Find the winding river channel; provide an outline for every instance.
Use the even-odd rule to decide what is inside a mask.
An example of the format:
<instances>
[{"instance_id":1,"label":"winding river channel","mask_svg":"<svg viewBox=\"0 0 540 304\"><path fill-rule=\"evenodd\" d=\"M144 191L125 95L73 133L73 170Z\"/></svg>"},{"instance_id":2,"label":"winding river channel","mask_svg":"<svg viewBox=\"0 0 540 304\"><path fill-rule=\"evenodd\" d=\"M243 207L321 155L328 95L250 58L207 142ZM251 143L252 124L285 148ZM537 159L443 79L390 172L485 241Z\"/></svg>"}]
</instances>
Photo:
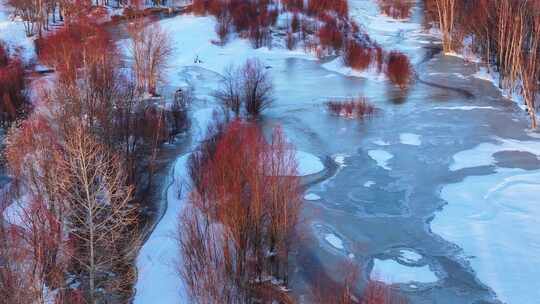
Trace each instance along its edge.
<instances>
[{"instance_id":1,"label":"winding river channel","mask_svg":"<svg viewBox=\"0 0 540 304\"><path fill-rule=\"evenodd\" d=\"M540 135L529 131L527 115L517 104L501 96L501 92L489 82L477 77L478 64L464 62L461 58L440 55L434 37L420 38L418 29L407 32L407 26L402 32L379 33L385 48L404 47L408 53L413 53L417 80L407 91L401 91L382 79L348 76L328 68L329 63L295 57L264 57L263 62L271 71L275 86L275 103L265 114L261 123L268 130L277 125L282 126L288 138L298 149L315 155L322 159L332 158L337 166L333 175L308 187L303 211L306 240L301 243L292 279L294 290L301 294L322 275L339 281L340 273L336 270L343 261L349 260L360 268L363 286L369 278L383 280L408 297L412 303L501 303L533 304L539 297L540 284L528 280L538 268L539 234L533 231L539 222L525 217L530 207L508 205L526 191L539 191L540 180L524 177L539 174ZM173 70L176 78L193 86L197 99L192 106L193 114L215 106L211 96L220 75L204 67L191 63ZM351 120L333 116L326 112L323 104L328 98L339 97L364 96L379 109L376 115L363 121ZM504 218L509 226L517 219L534 227L518 227L513 230L497 227L496 218ZM196 139L179 150L189 152L200 138L200 130L196 125L186 138ZM362 0L352 9L359 17L371 13ZM508 274L508 264L519 274L518 278ZM470 201L471 205L458 210L455 201L465 204ZM507 256L500 266L496 254ZM524 246L507 254L510 246ZM162 205L166 206L169 195L163 195ZM513 178L510 185L498 183ZM527 238L520 244L514 238ZM486 209L468 212L482 207L484 203ZM493 186L485 185L492 178ZM177 158L186 159L182 152Z\"/></svg>"}]
</instances>

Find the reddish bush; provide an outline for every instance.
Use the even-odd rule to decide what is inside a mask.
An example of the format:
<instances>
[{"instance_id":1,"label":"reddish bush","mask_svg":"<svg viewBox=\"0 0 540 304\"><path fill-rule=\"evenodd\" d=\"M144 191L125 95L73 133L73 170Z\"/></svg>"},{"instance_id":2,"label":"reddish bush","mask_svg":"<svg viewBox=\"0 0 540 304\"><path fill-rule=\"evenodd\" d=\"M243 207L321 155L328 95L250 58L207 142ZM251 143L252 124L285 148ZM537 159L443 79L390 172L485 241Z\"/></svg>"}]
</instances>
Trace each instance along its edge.
<instances>
[{"instance_id":1,"label":"reddish bush","mask_svg":"<svg viewBox=\"0 0 540 304\"><path fill-rule=\"evenodd\" d=\"M409 0L378 0L379 7L382 13L386 15L395 19L402 19L409 18L411 13L411 9L413 5L413 2Z\"/></svg>"},{"instance_id":2,"label":"reddish bush","mask_svg":"<svg viewBox=\"0 0 540 304\"><path fill-rule=\"evenodd\" d=\"M377 45L377 46L374 47L374 56L375 62L377 69L378 73L380 73L382 71L384 63L384 53L381 47Z\"/></svg>"},{"instance_id":3,"label":"reddish bush","mask_svg":"<svg viewBox=\"0 0 540 304\"><path fill-rule=\"evenodd\" d=\"M274 131L270 141L266 141L257 124L235 120L217 129L218 133L209 135L210 144L203 143L204 151L196 152L190 161L197 160L193 167L190 163L190 168L196 168L195 180L201 183L190 197L190 202L199 209L197 213L187 214L181 219L180 248L185 259L181 270L191 295L206 303L220 303L222 299L233 297L233 303L251 303L254 297L253 292L259 296L271 296L264 292L265 283L260 280L262 275L272 276L286 285L288 272L287 262L300 210L301 201L294 149L288 144L279 128ZM223 228L218 230L204 229L205 233L198 229L202 223L214 223L219 222ZM216 252L207 248L219 248ZM192 272L197 268L201 272ZM219 265L212 264L219 260Z\"/></svg>"},{"instance_id":4,"label":"reddish bush","mask_svg":"<svg viewBox=\"0 0 540 304\"><path fill-rule=\"evenodd\" d=\"M107 31L88 21L83 20L75 23L69 23L53 34L41 39L39 57L45 64L54 67L59 74L61 81L71 82L75 81L78 68L80 68L84 61L99 60L103 61L108 57L113 57L114 49L114 44L112 44Z\"/></svg>"},{"instance_id":5,"label":"reddish bush","mask_svg":"<svg viewBox=\"0 0 540 304\"><path fill-rule=\"evenodd\" d=\"M5 67L8 63L8 59L9 59L7 50L6 49L4 45L0 42L0 68Z\"/></svg>"},{"instance_id":6,"label":"reddish bush","mask_svg":"<svg viewBox=\"0 0 540 304\"><path fill-rule=\"evenodd\" d=\"M297 13L295 13L291 21L291 28L292 32L298 32L300 28L300 22L299 17Z\"/></svg>"},{"instance_id":7,"label":"reddish bush","mask_svg":"<svg viewBox=\"0 0 540 304\"><path fill-rule=\"evenodd\" d=\"M369 67L371 63L373 50L372 51L371 47L362 45L361 43L354 40L349 40L346 44L344 49L343 56L343 60L346 65L354 69L359 70L363 70Z\"/></svg>"},{"instance_id":8,"label":"reddish bush","mask_svg":"<svg viewBox=\"0 0 540 304\"><path fill-rule=\"evenodd\" d=\"M336 21L326 22L324 26L319 29L318 34L319 39L320 43L323 47L328 48L335 50L341 49L343 45L343 35L339 29Z\"/></svg>"},{"instance_id":9,"label":"reddish bush","mask_svg":"<svg viewBox=\"0 0 540 304\"><path fill-rule=\"evenodd\" d=\"M335 115L342 116L350 118L354 118L363 119L364 117L372 115L375 111L375 107L370 104L366 99L362 97L358 97L358 98L345 101L338 101L332 100L325 103L326 107L329 112Z\"/></svg>"},{"instance_id":10,"label":"reddish bush","mask_svg":"<svg viewBox=\"0 0 540 304\"><path fill-rule=\"evenodd\" d=\"M27 98L25 89L24 68L22 61L18 58L16 56L10 57L5 47L0 43L0 125L5 126L24 113L25 108L27 104Z\"/></svg>"},{"instance_id":11,"label":"reddish bush","mask_svg":"<svg viewBox=\"0 0 540 304\"><path fill-rule=\"evenodd\" d=\"M385 71L386 76L390 79L391 82L398 86L402 89L406 88L409 84L411 80L412 74L412 67L408 58L405 54L397 51L392 51L388 56L387 63Z\"/></svg>"},{"instance_id":12,"label":"reddish bush","mask_svg":"<svg viewBox=\"0 0 540 304\"><path fill-rule=\"evenodd\" d=\"M336 13L339 17L344 18L348 18L348 4L347 0L310 0L308 4L308 13L312 15L320 15L332 12Z\"/></svg>"},{"instance_id":13,"label":"reddish bush","mask_svg":"<svg viewBox=\"0 0 540 304\"><path fill-rule=\"evenodd\" d=\"M289 32L287 32L286 41L286 45L287 49L292 50L295 48L296 44L296 40L293 33Z\"/></svg>"},{"instance_id":14,"label":"reddish bush","mask_svg":"<svg viewBox=\"0 0 540 304\"><path fill-rule=\"evenodd\" d=\"M397 294L387 285L381 282L369 281L367 285L364 290L362 298L362 304L404 304L408 303L407 299Z\"/></svg>"},{"instance_id":15,"label":"reddish bush","mask_svg":"<svg viewBox=\"0 0 540 304\"><path fill-rule=\"evenodd\" d=\"M192 12L196 15L205 15L207 12L207 0L193 0L192 3L191 8Z\"/></svg>"},{"instance_id":16,"label":"reddish bush","mask_svg":"<svg viewBox=\"0 0 540 304\"><path fill-rule=\"evenodd\" d=\"M289 11L298 10L302 11L304 8L304 0L282 0L283 7L287 10Z\"/></svg>"}]
</instances>

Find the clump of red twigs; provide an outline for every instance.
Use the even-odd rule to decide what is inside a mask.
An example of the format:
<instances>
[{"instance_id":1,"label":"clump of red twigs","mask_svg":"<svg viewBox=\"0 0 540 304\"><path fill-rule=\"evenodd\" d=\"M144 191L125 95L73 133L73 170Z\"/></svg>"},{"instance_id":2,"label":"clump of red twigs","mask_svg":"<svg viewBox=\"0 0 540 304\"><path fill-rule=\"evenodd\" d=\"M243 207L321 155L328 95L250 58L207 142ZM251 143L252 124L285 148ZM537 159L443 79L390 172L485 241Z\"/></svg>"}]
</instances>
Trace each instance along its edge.
<instances>
[{"instance_id":1,"label":"clump of red twigs","mask_svg":"<svg viewBox=\"0 0 540 304\"><path fill-rule=\"evenodd\" d=\"M362 97L358 97L345 100L330 100L325 103L327 110L331 113L335 115L344 117L348 118L361 119L371 116L375 113L376 108L368 102L366 98Z\"/></svg>"}]
</instances>

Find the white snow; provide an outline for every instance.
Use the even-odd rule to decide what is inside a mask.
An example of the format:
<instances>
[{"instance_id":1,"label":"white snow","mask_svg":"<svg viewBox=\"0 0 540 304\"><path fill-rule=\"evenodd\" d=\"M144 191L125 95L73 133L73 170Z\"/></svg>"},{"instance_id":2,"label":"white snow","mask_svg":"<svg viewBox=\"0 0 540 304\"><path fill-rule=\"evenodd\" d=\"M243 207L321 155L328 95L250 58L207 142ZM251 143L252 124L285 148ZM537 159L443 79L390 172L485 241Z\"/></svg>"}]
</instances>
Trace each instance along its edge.
<instances>
[{"instance_id":1,"label":"white snow","mask_svg":"<svg viewBox=\"0 0 540 304\"><path fill-rule=\"evenodd\" d=\"M421 136L417 134L409 133L404 133L400 134L400 142L405 145L421 146Z\"/></svg>"},{"instance_id":2,"label":"white snow","mask_svg":"<svg viewBox=\"0 0 540 304\"><path fill-rule=\"evenodd\" d=\"M342 250L344 249L344 245L342 240L339 237L332 233L327 233L324 238L331 246L337 249Z\"/></svg>"},{"instance_id":3,"label":"white snow","mask_svg":"<svg viewBox=\"0 0 540 304\"><path fill-rule=\"evenodd\" d=\"M423 256L414 251L407 249L403 249L401 250L400 251L400 258L408 262L417 262L421 260Z\"/></svg>"},{"instance_id":4,"label":"white snow","mask_svg":"<svg viewBox=\"0 0 540 304\"><path fill-rule=\"evenodd\" d=\"M413 282L418 283L434 283L438 281L437 277L430 269L427 265L419 267L407 266L401 264L392 259L382 260L376 258L374 261L374 265L369 277L374 280L383 282L387 284L405 283L409 283Z\"/></svg>"},{"instance_id":5,"label":"white snow","mask_svg":"<svg viewBox=\"0 0 540 304\"><path fill-rule=\"evenodd\" d=\"M373 181L368 181L364 183L363 186L369 188L374 185L375 185L375 182Z\"/></svg>"},{"instance_id":6,"label":"white snow","mask_svg":"<svg viewBox=\"0 0 540 304\"><path fill-rule=\"evenodd\" d=\"M523 141L511 139L495 138L498 142L496 144L492 143L482 143L472 149L459 152L453 156L453 161L450 166L450 171L455 171L466 168L470 168L480 166L487 166L495 164L495 159L493 158L493 154L503 151L513 151L528 152L540 157L540 142L536 141Z\"/></svg>"},{"instance_id":7,"label":"white snow","mask_svg":"<svg viewBox=\"0 0 540 304\"><path fill-rule=\"evenodd\" d=\"M494 87L498 89L501 92L502 96L511 100L517 104L521 109L526 110L526 106L525 106L523 97L519 93L519 89L516 89L513 93L508 90L504 90L499 87L500 79L500 75L497 71L489 70L485 66L481 66L476 73L472 75L473 77L487 81L492 83Z\"/></svg>"},{"instance_id":8,"label":"white snow","mask_svg":"<svg viewBox=\"0 0 540 304\"><path fill-rule=\"evenodd\" d=\"M172 174L172 179L167 181L171 183L167 190L167 210L140 251L136 263L138 271L138 279L135 286L136 292L134 303L139 304L158 303L165 304L182 303L182 299L186 299L186 293L180 276L178 272L179 252L177 242L174 237L177 231L178 217L183 207L186 193L182 193L179 199L179 193L186 184L187 170L186 164L189 156L189 154L177 158Z\"/></svg>"},{"instance_id":9,"label":"white snow","mask_svg":"<svg viewBox=\"0 0 540 304\"><path fill-rule=\"evenodd\" d=\"M502 302L510 304L535 304L540 297L540 283L538 276L540 261L540 200L540 171L527 171L519 169L498 169L495 174L486 176L470 176L461 182L445 186L442 190L441 197L449 203L435 218L431 224L433 232L458 245L464 250L464 256L474 256L469 260L479 279L493 289Z\"/></svg>"},{"instance_id":10,"label":"white snow","mask_svg":"<svg viewBox=\"0 0 540 304\"><path fill-rule=\"evenodd\" d=\"M477 109L484 110L497 110L497 109L491 106L443 106L439 107L435 107L432 109L439 110L460 110L464 111L479 110Z\"/></svg>"},{"instance_id":11,"label":"white snow","mask_svg":"<svg viewBox=\"0 0 540 304\"><path fill-rule=\"evenodd\" d=\"M304 196L304 200L310 201L314 201L322 199L321 198L320 196L314 193L309 193Z\"/></svg>"},{"instance_id":12,"label":"white snow","mask_svg":"<svg viewBox=\"0 0 540 304\"><path fill-rule=\"evenodd\" d=\"M345 167L345 160L348 155L340 154L334 156L334 161L341 167Z\"/></svg>"},{"instance_id":13,"label":"white snow","mask_svg":"<svg viewBox=\"0 0 540 304\"><path fill-rule=\"evenodd\" d=\"M387 146L391 144L389 143L388 142L381 139L377 139L373 141L374 144L380 146Z\"/></svg>"},{"instance_id":14,"label":"white snow","mask_svg":"<svg viewBox=\"0 0 540 304\"><path fill-rule=\"evenodd\" d=\"M365 70L359 71L345 65L342 58L338 57L333 60L321 65L321 66L327 70L348 76L360 77L378 81L382 81L386 80L384 73L378 73L378 72L375 66L371 66Z\"/></svg>"},{"instance_id":15,"label":"white snow","mask_svg":"<svg viewBox=\"0 0 540 304\"><path fill-rule=\"evenodd\" d=\"M280 48L275 48L271 50L266 47L257 49L253 49L249 41L235 37L230 39L230 42L223 46L217 45L211 42L219 40L214 30L215 20L213 17L201 17L190 15L181 15L176 17L162 20L160 22L161 27L169 31L171 39L171 43L175 46L175 53L171 60L169 72L168 80L174 82L175 77L174 73L177 68L185 66L196 65L221 74L229 64L240 65L250 58L257 58L264 62L272 61L279 58L292 58L292 57L315 60L313 56L300 51L292 51ZM196 58L200 59L201 63L195 63Z\"/></svg>"},{"instance_id":16,"label":"white snow","mask_svg":"<svg viewBox=\"0 0 540 304\"><path fill-rule=\"evenodd\" d=\"M414 65L423 57L419 50L421 45L426 43L421 39L425 36L433 36L423 32L422 25L412 18L397 20L387 16L383 15L380 11L376 1L366 0L350 0L349 3L350 14L352 18L362 25L364 29L368 32L370 38L382 45L386 50L396 49L408 55ZM414 14L414 8L412 13Z\"/></svg>"},{"instance_id":17,"label":"white snow","mask_svg":"<svg viewBox=\"0 0 540 304\"><path fill-rule=\"evenodd\" d=\"M377 165L385 169L386 170L391 170L391 169L388 165L388 161L394 157L392 154L384 150L369 150L368 153L369 157L376 161Z\"/></svg>"},{"instance_id":18,"label":"white snow","mask_svg":"<svg viewBox=\"0 0 540 304\"><path fill-rule=\"evenodd\" d=\"M187 295L178 271L178 263L182 262L175 236L177 232L178 218L183 208L190 184L188 175L187 162L190 154L185 154L176 160L170 176L166 179L167 191L167 208L163 216L140 251L136 261L138 272L138 279L135 286L136 292L134 300L134 304L145 304L152 303L169 304L184 303L181 299L186 299ZM193 125L198 127L198 133L194 133L194 144L203 139L214 112L214 108L204 108L194 112L192 116L194 121Z\"/></svg>"},{"instance_id":19,"label":"white snow","mask_svg":"<svg viewBox=\"0 0 540 304\"><path fill-rule=\"evenodd\" d=\"M7 6L0 0L0 41L3 41L9 47L10 51L19 51L24 61L28 63L30 61L35 57L35 53L33 39L26 37L22 20L18 19L11 20L10 13Z\"/></svg>"},{"instance_id":20,"label":"white snow","mask_svg":"<svg viewBox=\"0 0 540 304\"><path fill-rule=\"evenodd\" d=\"M324 166L320 159L316 156L312 154L302 151L297 151L295 156L298 163L298 172L299 176L304 176L313 174L318 173L324 170Z\"/></svg>"}]
</instances>

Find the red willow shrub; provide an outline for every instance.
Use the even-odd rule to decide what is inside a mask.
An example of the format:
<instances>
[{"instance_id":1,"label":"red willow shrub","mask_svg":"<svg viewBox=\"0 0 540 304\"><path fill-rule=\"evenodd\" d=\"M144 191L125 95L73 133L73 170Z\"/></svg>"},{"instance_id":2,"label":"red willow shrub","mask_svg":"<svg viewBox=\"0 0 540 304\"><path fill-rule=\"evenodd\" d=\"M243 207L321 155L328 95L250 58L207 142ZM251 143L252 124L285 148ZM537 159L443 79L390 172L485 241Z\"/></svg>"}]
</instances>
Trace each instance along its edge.
<instances>
[{"instance_id":1,"label":"red willow shrub","mask_svg":"<svg viewBox=\"0 0 540 304\"><path fill-rule=\"evenodd\" d=\"M44 38L40 41L40 48L39 57L45 64L54 67L59 74L60 80L71 83L74 82L77 76L77 71L82 65L84 61L88 61L92 56L92 59L102 58L104 60L106 56L111 56L114 47L107 32L93 23L87 20L80 20L74 23L68 23L62 28L51 35Z\"/></svg>"},{"instance_id":2,"label":"red willow shrub","mask_svg":"<svg viewBox=\"0 0 540 304\"><path fill-rule=\"evenodd\" d=\"M369 281L363 292L362 300L361 304L406 304L409 302L405 297L401 296L392 290L390 286L385 284L381 282L373 281Z\"/></svg>"},{"instance_id":3,"label":"red willow shrub","mask_svg":"<svg viewBox=\"0 0 540 304\"><path fill-rule=\"evenodd\" d=\"M389 53L386 66L385 73L391 82L403 89L407 87L411 81L413 70L412 72L412 67L408 58L405 54L397 51L393 51Z\"/></svg>"},{"instance_id":4,"label":"red willow shrub","mask_svg":"<svg viewBox=\"0 0 540 304\"><path fill-rule=\"evenodd\" d=\"M308 6L307 10L310 15L321 15L326 14L332 12L337 14L341 18L348 19L348 4L347 0L311 0L308 2Z\"/></svg>"},{"instance_id":5,"label":"red willow shrub","mask_svg":"<svg viewBox=\"0 0 540 304\"><path fill-rule=\"evenodd\" d=\"M411 9L413 5L413 2L409 0L378 0L379 7L382 13L386 15L395 19L402 19L409 18L411 14Z\"/></svg>"},{"instance_id":6,"label":"red willow shrub","mask_svg":"<svg viewBox=\"0 0 540 304\"><path fill-rule=\"evenodd\" d=\"M351 99L347 101L339 101L331 100L325 103L327 110L331 113L335 115L342 116L350 118L355 118L362 119L367 116L373 115L375 111L375 107L370 104L367 100L367 98L359 97L355 99Z\"/></svg>"},{"instance_id":7,"label":"red willow shrub","mask_svg":"<svg viewBox=\"0 0 540 304\"><path fill-rule=\"evenodd\" d=\"M304 0L282 0L282 4L285 9L289 11L298 10L302 11L303 9L304 11Z\"/></svg>"},{"instance_id":8,"label":"red willow shrub","mask_svg":"<svg viewBox=\"0 0 540 304\"><path fill-rule=\"evenodd\" d=\"M0 43L0 123L3 127L13 121L21 115L22 115L27 104L26 88L24 76L24 67L21 59L16 56L10 56L4 45Z\"/></svg>"},{"instance_id":9,"label":"red willow shrub","mask_svg":"<svg viewBox=\"0 0 540 304\"><path fill-rule=\"evenodd\" d=\"M320 45L324 47L324 48L328 48L336 50L340 50L342 48L344 39L342 33L338 27L336 19L332 19L327 22L319 29L318 34Z\"/></svg>"},{"instance_id":10,"label":"red willow shrub","mask_svg":"<svg viewBox=\"0 0 540 304\"><path fill-rule=\"evenodd\" d=\"M370 65L372 61L373 55L372 57L373 49L369 46L363 46L360 42L350 39L345 45L343 52L343 61L345 65L357 70L363 70L367 69Z\"/></svg>"},{"instance_id":11,"label":"red willow shrub","mask_svg":"<svg viewBox=\"0 0 540 304\"><path fill-rule=\"evenodd\" d=\"M192 297L207 300L200 303L213 303L217 300L232 297L238 300L226 302L233 303L250 303L262 294L256 291L267 283L262 278L269 276L274 278L286 286L288 273L288 258L299 215L301 203L294 150L285 139L283 133L279 128L273 131L270 141L266 141L260 129L256 124L238 120L225 124L218 122L214 134L210 133L209 142L202 145L202 151L196 153L189 161L190 175L194 174L196 181L194 191L190 197L191 206L198 211L185 213L181 221L179 243L184 259L181 271ZM213 230L214 223L220 223L220 230ZM207 228L197 229L202 223L207 223ZM233 290L235 294L229 294L227 290Z\"/></svg>"},{"instance_id":12,"label":"red willow shrub","mask_svg":"<svg viewBox=\"0 0 540 304\"><path fill-rule=\"evenodd\" d=\"M216 31L222 43L231 24L234 25L234 30L244 38L248 38L253 42L254 47L258 48L268 44L271 37L269 27L276 24L278 14L278 9L270 9L271 1L250 2L252 1L234 0L229 1L221 0L194 0L192 7L192 11L197 15L204 15L209 14L215 16L220 24L216 27Z\"/></svg>"},{"instance_id":13,"label":"red willow shrub","mask_svg":"<svg viewBox=\"0 0 540 304\"><path fill-rule=\"evenodd\" d=\"M298 13L294 13L293 17L291 21L291 28L292 32L298 32L300 29L300 19Z\"/></svg>"}]
</instances>

